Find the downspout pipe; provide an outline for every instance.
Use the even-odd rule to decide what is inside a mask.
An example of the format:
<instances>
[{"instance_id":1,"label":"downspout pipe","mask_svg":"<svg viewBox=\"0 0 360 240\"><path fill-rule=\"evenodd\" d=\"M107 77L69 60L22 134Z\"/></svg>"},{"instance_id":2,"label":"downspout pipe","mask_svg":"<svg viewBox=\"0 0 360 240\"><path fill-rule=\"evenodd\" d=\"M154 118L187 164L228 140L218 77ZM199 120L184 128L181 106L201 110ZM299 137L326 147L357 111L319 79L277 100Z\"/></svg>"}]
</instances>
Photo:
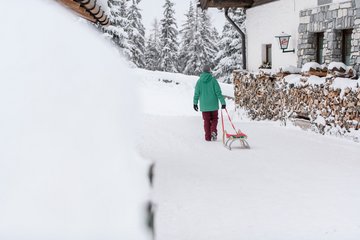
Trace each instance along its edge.
<instances>
[{"instance_id":1,"label":"downspout pipe","mask_svg":"<svg viewBox=\"0 0 360 240\"><path fill-rule=\"evenodd\" d=\"M246 70L247 68L246 50L246 44L245 40L246 38L245 34L235 22L229 17L228 12L229 8L225 8L225 16L226 18L231 24L240 34L242 42L242 56L243 66L243 70Z\"/></svg>"}]
</instances>

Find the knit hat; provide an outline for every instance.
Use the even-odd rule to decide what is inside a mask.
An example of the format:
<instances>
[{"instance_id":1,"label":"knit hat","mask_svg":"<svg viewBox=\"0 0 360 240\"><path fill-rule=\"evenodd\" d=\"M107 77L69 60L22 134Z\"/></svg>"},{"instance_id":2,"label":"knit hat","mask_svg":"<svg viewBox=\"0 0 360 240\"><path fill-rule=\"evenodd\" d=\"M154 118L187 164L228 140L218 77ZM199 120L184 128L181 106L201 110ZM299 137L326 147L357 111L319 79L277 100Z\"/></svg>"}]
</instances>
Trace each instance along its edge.
<instances>
[{"instance_id":1,"label":"knit hat","mask_svg":"<svg viewBox=\"0 0 360 240\"><path fill-rule=\"evenodd\" d=\"M210 66L207 64L206 63L203 67L203 72L210 72Z\"/></svg>"}]
</instances>

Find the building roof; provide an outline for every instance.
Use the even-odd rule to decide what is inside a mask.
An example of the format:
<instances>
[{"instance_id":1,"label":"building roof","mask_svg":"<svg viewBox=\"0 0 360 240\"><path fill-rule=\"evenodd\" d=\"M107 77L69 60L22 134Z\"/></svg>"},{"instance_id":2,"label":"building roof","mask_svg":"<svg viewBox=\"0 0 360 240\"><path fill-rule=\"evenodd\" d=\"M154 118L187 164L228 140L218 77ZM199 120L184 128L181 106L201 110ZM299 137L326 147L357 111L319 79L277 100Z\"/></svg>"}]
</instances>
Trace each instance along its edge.
<instances>
[{"instance_id":1,"label":"building roof","mask_svg":"<svg viewBox=\"0 0 360 240\"><path fill-rule=\"evenodd\" d=\"M98 23L102 25L107 25L111 22L105 13L105 12L97 2L96 0L56 0L76 12L77 14L86 19L94 23Z\"/></svg>"},{"instance_id":2,"label":"building roof","mask_svg":"<svg viewBox=\"0 0 360 240\"><path fill-rule=\"evenodd\" d=\"M213 8L249 8L253 7L272 2L279 1L277 0L198 0L199 4L199 5L202 9Z\"/></svg>"}]
</instances>

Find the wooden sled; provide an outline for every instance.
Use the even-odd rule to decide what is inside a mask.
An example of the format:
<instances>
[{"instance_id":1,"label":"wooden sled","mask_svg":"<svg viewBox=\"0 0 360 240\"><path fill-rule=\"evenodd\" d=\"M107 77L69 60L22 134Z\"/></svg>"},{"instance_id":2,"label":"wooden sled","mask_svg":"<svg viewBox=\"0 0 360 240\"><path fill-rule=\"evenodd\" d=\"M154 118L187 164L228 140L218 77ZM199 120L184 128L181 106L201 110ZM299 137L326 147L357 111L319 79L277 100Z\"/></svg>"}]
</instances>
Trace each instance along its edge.
<instances>
[{"instance_id":1,"label":"wooden sled","mask_svg":"<svg viewBox=\"0 0 360 240\"><path fill-rule=\"evenodd\" d=\"M230 150L232 149L232 145L235 141L239 141L240 143L240 147L244 149L250 149L250 146L247 141L247 135L240 130L236 130L235 126L234 125L231 120L230 116L227 111L225 108L225 110L228 116L229 121L231 124L233 128L236 133L234 134L230 134L225 130L224 125L223 114L221 110L221 114L222 125L223 135L223 146Z\"/></svg>"},{"instance_id":2,"label":"wooden sled","mask_svg":"<svg viewBox=\"0 0 360 240\"><path fill-rule=\"evenodd\" d=\"M247 141L247 135L238 130L236 134L230 134L226 132L226 129L223 134L223 143L226 148L230 150L232 149L231 147L234 142L238 140L240 143L240 147L246 149L250 149L250 146Z\"/></svg>"}]
</instances>

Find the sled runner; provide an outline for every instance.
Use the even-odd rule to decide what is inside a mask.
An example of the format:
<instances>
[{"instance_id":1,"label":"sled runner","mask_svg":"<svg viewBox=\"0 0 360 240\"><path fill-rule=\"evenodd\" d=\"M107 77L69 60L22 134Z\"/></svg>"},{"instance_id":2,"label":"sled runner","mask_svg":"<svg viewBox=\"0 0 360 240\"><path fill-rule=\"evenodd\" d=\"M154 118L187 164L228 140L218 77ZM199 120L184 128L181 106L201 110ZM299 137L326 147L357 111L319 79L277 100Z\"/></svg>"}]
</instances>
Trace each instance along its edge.
<instances>
[{"instance_id":1,"label":"sled runner","mask_svg":"<svg viewBox=\"0 0 360 240\"><path fill-rule=\"evenodd\" d=\"M242 148L249 149L250 147L246 139L247 139L247 135L239 130L241 129L237 130L236 129L233 123L227 110L226 108L225 111L226 112L230 123L235 131L235 134L231 134L226 131L224 125L223 110L221 110L222 129L223 131L223 142L224 146L230 150L231 150L231 146L235 141L239 140L240 143Z\"/></svg>"}]
</instances>

